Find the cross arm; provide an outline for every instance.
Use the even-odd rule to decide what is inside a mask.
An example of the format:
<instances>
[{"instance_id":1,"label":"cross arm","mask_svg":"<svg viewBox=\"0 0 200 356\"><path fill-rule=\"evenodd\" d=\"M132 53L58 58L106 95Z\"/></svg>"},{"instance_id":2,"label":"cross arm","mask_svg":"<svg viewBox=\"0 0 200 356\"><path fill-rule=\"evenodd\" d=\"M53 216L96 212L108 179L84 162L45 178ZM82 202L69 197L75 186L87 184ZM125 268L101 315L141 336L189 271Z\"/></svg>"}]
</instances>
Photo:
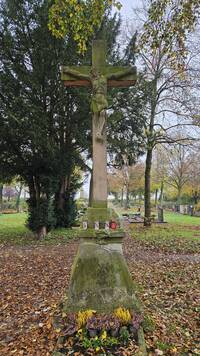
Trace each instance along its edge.
<instances>
[{"instance_id":1,"label":"cross arm","mask_svg":"<svg viewBox=\"0 0 200 356\"><path fill-rule=\"evenodd\" d=\"M85 73L84 72L80 67L80 70L76 69L73 67L66 66L62 66L61 69L61 75L64 80L66 76L69 76L75 78L75 79L90 80L90 75Z\"/></svg>"},{"instance_id":2,"label":"cross arm","mask_svg":"<svg viewBox=\"0 0 200 356\"><path fill-rule=\"evenodd\" d=\"M137 72L136 67L121 67L120 69L115 72L111 73L113 72L107 74L107 78L113 80L121 79L125 78L130 75L134 75L135 76ZM114 66L113 68L115 68Z\"/></svg>"}]
</instances>

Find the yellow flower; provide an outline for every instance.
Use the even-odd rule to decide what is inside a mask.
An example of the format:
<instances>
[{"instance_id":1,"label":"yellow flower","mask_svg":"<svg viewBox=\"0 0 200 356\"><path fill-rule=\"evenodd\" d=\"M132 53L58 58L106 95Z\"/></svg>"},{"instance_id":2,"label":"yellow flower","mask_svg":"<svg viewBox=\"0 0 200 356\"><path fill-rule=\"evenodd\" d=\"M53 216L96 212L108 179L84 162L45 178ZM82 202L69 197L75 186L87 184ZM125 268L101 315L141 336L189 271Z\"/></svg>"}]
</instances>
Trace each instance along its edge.
<instances>
[{"instance_id":1,"label":"yellow flower","mask_svg":"<svg viewBox=\"0 0 200 356\"><path fill-rule=\"evenodd\" d=\"M86 324L88 319L93 316L93 314L96 312L93 310L88 310L84 311L81 312L80 310L78 313L77 318L78 327L81 328Z\"/></svg>"},{"instance_id":2,"label":"yellow flower","mask_svg":"<svg viewBox=\"0 0 200 356\"><path fill-rule=\"evenodd\" d=\"M96 347L96 351L97 353L100 349L100 347Z\"/></svg>"},{"instance_id":3,"label":"yellow flower","mask_svg":"<svg viewBox=\"0 0 200 356\"><path fill-rule=\"evenodd\" d=\"M108 332L104 331L101 336L102 341L103 340L106 340L107 336L107 333Z\"/></svg>"},{"instance_id":4,"label":"yellow flower","mask_svg":"<svg viewBox=\"0 0 200 356\"><path fill-rule=\"evenodd\" d=\"M114 314L121 322L122 323L126 325L131 319L131 315L128 309L123 308L119 308L115 310L114 313Z\"/></svg>"},{"instance_id":5,"label":"yellow flower","mask_svg":"<svg viewBox=\"0 0 200 356\"><path fill-rule=\"evenodd\" d=\"M78 332L79 335L81 335L83 330L81 329L79 329Z\"/></svg>"}]
</instances>

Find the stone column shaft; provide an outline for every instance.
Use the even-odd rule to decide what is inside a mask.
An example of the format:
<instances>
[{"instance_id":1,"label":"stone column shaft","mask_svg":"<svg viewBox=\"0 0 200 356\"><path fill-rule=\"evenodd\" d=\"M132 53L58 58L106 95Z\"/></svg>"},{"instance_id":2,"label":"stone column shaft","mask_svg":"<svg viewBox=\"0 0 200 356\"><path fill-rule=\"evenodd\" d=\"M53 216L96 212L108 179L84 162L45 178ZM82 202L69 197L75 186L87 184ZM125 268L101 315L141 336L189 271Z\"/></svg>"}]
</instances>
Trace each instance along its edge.
<instances>
[{"instance_id":1,"label":"stone column shaft","mask_svg":"<svg viewBox=\"0 0 200 356\"><path fill-rule=\"evenodd\" d=\"M97 121L98 119L97 114L94 114L93 121L93 129L92 127L93 135L93 188L92 207L98 207L107 208L107 152L106 131L106 124L104 125L103 136L103 140L97 139L98 125Z\"/></svg>"}]
</instances>

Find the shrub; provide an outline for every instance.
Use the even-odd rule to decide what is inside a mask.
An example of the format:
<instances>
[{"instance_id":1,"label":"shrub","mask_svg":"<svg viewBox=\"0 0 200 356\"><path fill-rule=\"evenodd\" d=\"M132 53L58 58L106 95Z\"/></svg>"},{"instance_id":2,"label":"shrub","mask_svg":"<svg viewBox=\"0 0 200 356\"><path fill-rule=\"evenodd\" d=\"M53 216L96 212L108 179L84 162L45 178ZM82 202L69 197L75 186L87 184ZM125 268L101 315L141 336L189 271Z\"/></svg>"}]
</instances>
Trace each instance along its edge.
<instances>
[{"instance_id":1,"label":"shrub","mask_svg":"<svg viewBox=\"0 0 200 356\"><path fill-rule=\"evenodd\" d=\"M50 231L53 226L54 228L56 221L53 206L51 199L48 199L40 198L39 202L36 202L36 200L31 198L27 200L28 206L28 210L29 214L27 224L30 229L34 232L38 232L41 228L41 227L46 226L48 232L49 231Z\"/></svg>"}]
</instances>

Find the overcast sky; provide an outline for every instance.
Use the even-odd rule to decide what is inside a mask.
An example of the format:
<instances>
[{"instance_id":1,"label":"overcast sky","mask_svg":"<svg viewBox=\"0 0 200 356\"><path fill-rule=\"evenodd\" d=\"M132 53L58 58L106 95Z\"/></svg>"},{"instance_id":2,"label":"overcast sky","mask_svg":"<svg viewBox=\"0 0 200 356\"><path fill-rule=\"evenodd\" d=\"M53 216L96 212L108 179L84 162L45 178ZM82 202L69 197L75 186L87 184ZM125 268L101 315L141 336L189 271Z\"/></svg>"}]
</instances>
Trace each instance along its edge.
<instances>
[{"instance_id":1,"label":"overcast sky","mask_svg":"<svg viewBox=\"0 0 200 356\"><path fill-rule=\"evenodd\" d=\"M128 17L130 16L132 7L137 3L137 0L120 0L120 2L121 2L123 6L121 10L121 15L122 13L123 17ZM139 1L138 2L139 4Z\"/></svg>"},{"instance_id":2,"label":"overcast sky","mask_svg":"<svg viewBox=\"0 0 200 356\"><path fill-rule=\"evenodd\" d=\"M143 7L143 0L120 0L122 7L120 11L120 13L123 19L123 23L126 27L126 32L127 30L127 24L129 29L129 30L131 33L135 32L136 28L139 24L137 26L136 16L134 12L134 8L135 10ZM123 31L123 27L124 27L122 24L121 30Z\"/></svg>"}]
</instances>

